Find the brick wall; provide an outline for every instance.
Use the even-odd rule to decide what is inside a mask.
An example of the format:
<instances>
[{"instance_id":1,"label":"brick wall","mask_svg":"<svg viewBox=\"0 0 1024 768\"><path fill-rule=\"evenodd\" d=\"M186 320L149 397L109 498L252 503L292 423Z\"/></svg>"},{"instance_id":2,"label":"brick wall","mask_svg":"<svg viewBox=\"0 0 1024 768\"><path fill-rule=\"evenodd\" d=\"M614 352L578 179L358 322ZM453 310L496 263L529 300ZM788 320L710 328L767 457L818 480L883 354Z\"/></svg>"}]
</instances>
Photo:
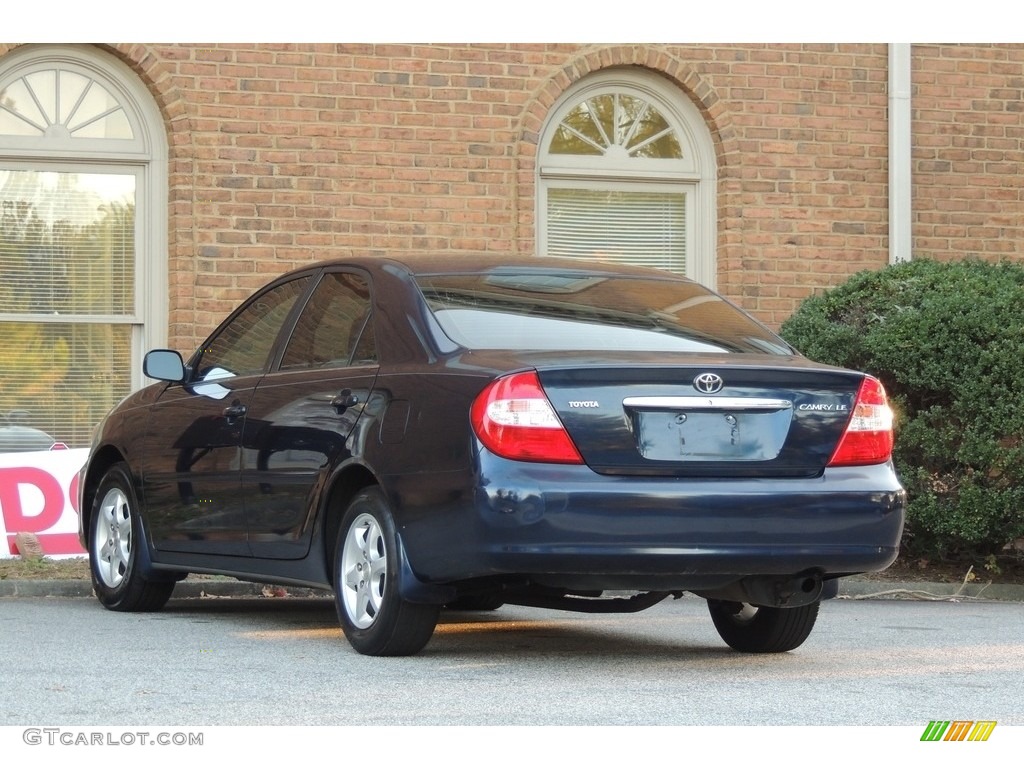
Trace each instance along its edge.
<instances>
[{"instance_id":1,"label":"brick wall","mask_svg":"<svg viewBox=\"0 0 1024 768\"><path fill-rule=\"evenodd\" d=\"M968 256L992 259L1018 257L1024 244L1024 193L1021 188L1024 171L1024 45L973 46L961 45L921 45L912 47L913 99L913 154L914 256L949 260Z\"/></svg>"},{"instance_id":2,"label":"brick wall","mask_svg":"<svg viewBox=\"0 0 1024 768\"><path fill-rule=\"evenodd\" d=\"M353 253L423 250L452 252L534 250L536 142L548 111L566 89L591 72L614 66L646 67L675 83L701 110L712 134L718 161L718 289L776 326L812 291L887 263L888 196L887 47L881 44L803 45L264 45L135 45L107 48L133 68L148 86L164 113L170 146L170 343L184 350L193 347L223 315L269 276L310 261ZM914 254L949 258L970 252L990 256L1015 254L1021 241L1020 190L1022 46L914 46Z\"/></svg>"},{"instance_id":3,"label":"brick wall","mask_svg":"<svg viewBox=\"0 0 1024 768\"><path fill-rule=\"evenodd\" d=\"M838 283L859 270L879 268L888 262L887 49L885 45L772 46L715 48L700 69L729 114L734 143L721 184L719 271L721 289L772 325L778 325L817 287Z\"/></svg>"}]
</instances>

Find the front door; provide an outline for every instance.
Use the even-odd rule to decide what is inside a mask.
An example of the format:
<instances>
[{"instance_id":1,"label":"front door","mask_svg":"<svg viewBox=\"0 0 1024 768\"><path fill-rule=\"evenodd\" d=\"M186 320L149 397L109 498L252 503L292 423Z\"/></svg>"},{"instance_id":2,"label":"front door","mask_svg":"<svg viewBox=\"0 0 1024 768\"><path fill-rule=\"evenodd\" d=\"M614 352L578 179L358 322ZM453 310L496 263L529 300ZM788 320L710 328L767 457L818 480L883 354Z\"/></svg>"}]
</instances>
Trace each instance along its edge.
<instances>
[{"instance_id":1,"label":"front door","mask_svg":"<svg viewBox=\"0 0 1024 768\"><path fill-rule=\"evenodd\" d=\"M241 448L243 428L256 386L267 369L279 335L311 278L305 276L274 285L251 298L219 328L190 361L191 375L187 383L169 386L149 411L146 440L139 462L150 533L157 550L230 555L249 555L248 529L241 489Z\"/></svg>"}]
</instances>

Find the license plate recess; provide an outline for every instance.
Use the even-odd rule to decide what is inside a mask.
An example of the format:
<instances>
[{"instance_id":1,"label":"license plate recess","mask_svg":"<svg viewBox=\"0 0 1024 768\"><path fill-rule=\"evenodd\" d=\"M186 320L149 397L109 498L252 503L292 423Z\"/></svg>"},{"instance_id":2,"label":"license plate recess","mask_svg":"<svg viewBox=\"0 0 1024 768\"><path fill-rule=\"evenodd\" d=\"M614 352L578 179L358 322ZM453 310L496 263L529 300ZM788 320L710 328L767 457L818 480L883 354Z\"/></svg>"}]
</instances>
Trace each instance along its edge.
<instances>
[{"instance_id":1,"label":"license plate recess","mask_svg":"<svg viewBox=\"0 0 1024 768\"><path fill-rule=\"evenodd\" d=\"M675 407L664 407L671 403L655 402L646 405L641 398L634 398L633 403L628 399L623 403L630 418L638 450L645 459L654 461L695 462L736 461L747 462L770 461L778 456L785 442L792 416L792 404L787 401L758 401L761 406L744 405L733 400L719 406L710 401L684 402Z\"/></svg>"}]
</instances>

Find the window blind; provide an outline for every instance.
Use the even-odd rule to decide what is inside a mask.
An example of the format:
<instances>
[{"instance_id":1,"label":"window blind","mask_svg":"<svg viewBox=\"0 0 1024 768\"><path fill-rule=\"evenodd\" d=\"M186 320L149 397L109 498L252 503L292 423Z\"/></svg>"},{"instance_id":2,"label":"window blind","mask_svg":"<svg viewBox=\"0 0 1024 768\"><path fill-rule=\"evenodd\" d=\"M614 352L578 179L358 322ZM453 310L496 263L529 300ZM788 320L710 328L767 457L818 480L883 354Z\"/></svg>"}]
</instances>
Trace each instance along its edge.
<instances>
[{"instance_id":1,"label":"window blind","mask_svg":"<svg viewBox=\"0 0 1024 768\"><path fill-rule=\"evenodd\" d=\"M547 255L573 258L608 260L663 269L685 275L686 263L686 193L549 187L547 191Z\"/></svg>"},{"instance_id":2,"label":"window blind","mask_svg":"<svg viewBox=\"0 0 1024 768\"><path fill-rule=\"evenodd\" d=\"M0 169L0 423L36 428L71 446L88 446L92 428L109 409L132 390L132 332L138 325L135 291L135 175Z\"/></svg>"}]
</instances>

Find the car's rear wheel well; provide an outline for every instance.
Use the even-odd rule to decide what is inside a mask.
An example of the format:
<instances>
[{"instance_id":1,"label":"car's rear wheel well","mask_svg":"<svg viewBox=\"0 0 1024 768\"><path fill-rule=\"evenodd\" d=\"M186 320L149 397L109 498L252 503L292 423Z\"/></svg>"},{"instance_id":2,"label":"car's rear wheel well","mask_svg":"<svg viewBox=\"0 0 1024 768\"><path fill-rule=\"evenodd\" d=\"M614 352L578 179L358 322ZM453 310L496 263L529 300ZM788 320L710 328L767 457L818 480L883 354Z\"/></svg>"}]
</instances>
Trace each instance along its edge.
<instances>
[{"instance_id":1,"label":"car's rear wheel well","mask_svg":"<svg viewBox=\"0 0 1024 768\"><path fill-rule=\"evenodd\" d=\"M357 465L353 465L342 472L333 482L324 509L323 536L324 560L328 574L332 574L338 532L342 518L354 497L364 488L379 484L376 478L367 468Z\"/></svg>"}]
</instances>

